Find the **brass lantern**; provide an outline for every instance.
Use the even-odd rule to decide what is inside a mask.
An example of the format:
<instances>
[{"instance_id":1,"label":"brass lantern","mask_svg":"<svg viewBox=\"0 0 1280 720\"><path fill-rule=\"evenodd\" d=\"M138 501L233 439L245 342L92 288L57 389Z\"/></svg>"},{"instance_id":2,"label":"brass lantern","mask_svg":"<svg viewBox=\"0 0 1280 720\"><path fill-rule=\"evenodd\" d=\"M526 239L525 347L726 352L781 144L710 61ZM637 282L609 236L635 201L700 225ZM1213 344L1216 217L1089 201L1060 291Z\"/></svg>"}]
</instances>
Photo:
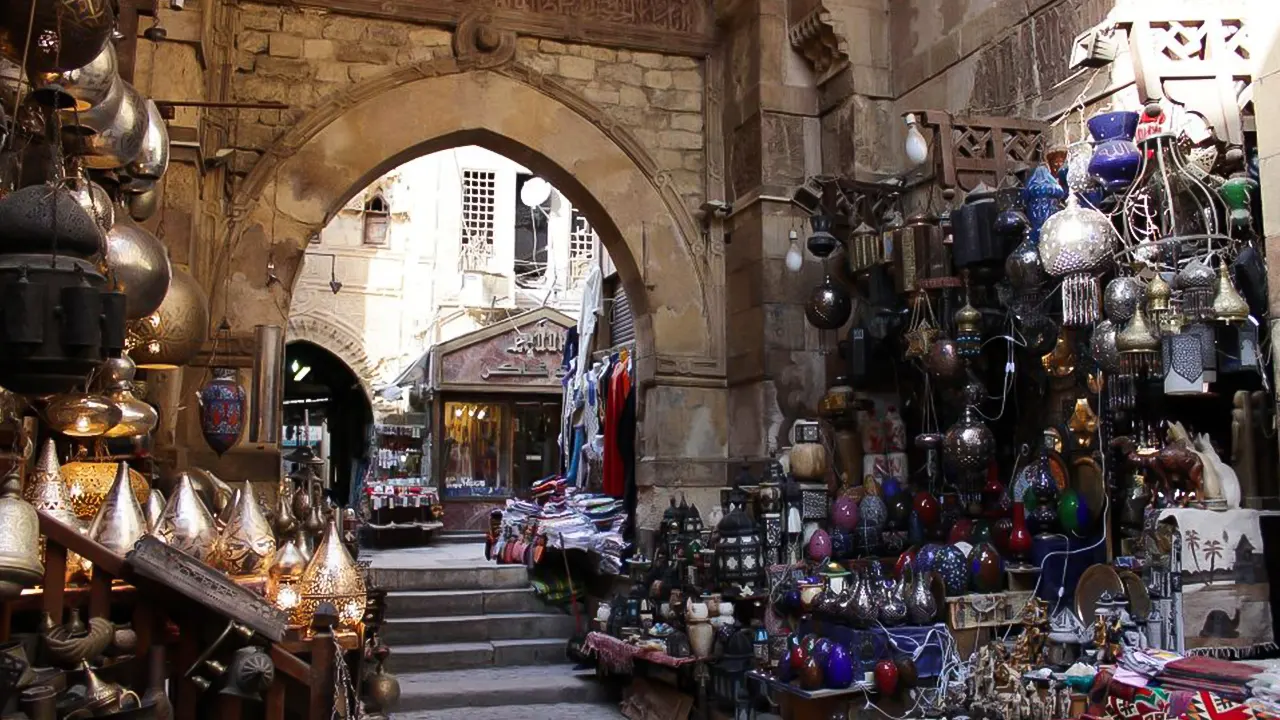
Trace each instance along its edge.
<instances>
[{"instance_id":1,"label":"brass lantern","mask_svg":"<svg viewBox=\"0 0 1280 720\"><path fill-rule=\"evenodd\" d=\"M301 598L301 580L307 565L306 560L294 542L290 540L285 542L275 555L269 570L266 591L267 600L280 609L292 613L298 605Z\"/></svg>"},{"instance_id":2,"label":"brass lantern","mask_svg":"<svg viewBox=\"0 0 1280 720\"><path fill-rule=\"evenodd\" d=\"M276 542L270 526L260 508L250 483L246 480L236 494L236 502L219 537L211 560L215 566L233 576L260 576L266 572L276 551Z\"/></svg>"},{"instance_id":3,"label":"brass lantern","mask_svg":"<svg viewBox=\"0 0 1280 720\"><path fill-rule=\"evenodd\" d=\"M21 480L16 472L10 472L0 485L0 598L7 601L18 597L24 587L34 586L42 580L44 569L38 551L40 537L38 516L34 508L21 498Z\"/></svg>"},{"instance_id":4,"label":"brass lantern","mask_svg":"<svg viewBox=\"0 0 1280 720\"><path fill-rule=\"evenodd\" d=\"M71 504L76 516L85 521L92 520L97 513L114 481L118 468L116 464L111 462L77 461L66 463L61 468L61 474L67 486ZM128 469L129 482L140 506L146 503L149 495L150 487L145 478L135 470Z\"/></svg>"},{"instance_id":5,"label":"brass lantern","mask_svg":"<svg viewBox=\"0 0 1280 720\"><path fill-rule=\"evenodd\" d=\"M324 602L331 602L337 611L340 626L349 629L355 629L363 617L367 599L364 578L341 541L341 534L335 518L331 517L321 541L311 558L300 580L301 590L300 599L292 617L294 625L309 628L319 605Z\"/></svg>"},{"instance_id":6,"label":"brass lantern","mask_svg":"<svg viewBox=\"0 0 1280 720\"><path fill-rule=\"evenodd\" d=\"M67 436L80 438L101 436L106 434L122 420L122 411L116 404L101 395L73 392L56 395L49 400L44 410L44 416L51 429Z\"/></svg>"},{"instance_id":7,"label":"brass lantern","mask_svg":"<svg viewBox=\"0 0 1280 720\"><path fill-rule=\"evenodd\" d=\"M152 406L134 395L134 379L136 372L136 365L126 356L107 360L109 378L105 379L104 385L106 398L118 408L121 414L120 421L104 433L105 437L112 438L132 437L149 434L155 428L158 421L158 414Z\"/></svg>"},{"instance_id":8,"label":"brass lantern","mask_svg":"<svg viewBox=\"0 0 1280 720\"><path fill-rule=\"evenodd\" d=\"M197 494L190 476L184 472L180 477L169 498L155 531L156 537L178 550L202 561L208 561L218 534L211 513Z\"/></svg>"},{"instance_id":9,"label":"brass lantern","mask_svg":"<svg viewBox=\"0 0 1280 720\"><path fill-rule=\"evenodd\" d=\"M206 293L186 269L172 264L170 285L158 309L151 314L128 324L130 354L141 369L171 369L188 363L200 349L208 335L209 317L209 302Z\"/></svg>"}]
</instances>

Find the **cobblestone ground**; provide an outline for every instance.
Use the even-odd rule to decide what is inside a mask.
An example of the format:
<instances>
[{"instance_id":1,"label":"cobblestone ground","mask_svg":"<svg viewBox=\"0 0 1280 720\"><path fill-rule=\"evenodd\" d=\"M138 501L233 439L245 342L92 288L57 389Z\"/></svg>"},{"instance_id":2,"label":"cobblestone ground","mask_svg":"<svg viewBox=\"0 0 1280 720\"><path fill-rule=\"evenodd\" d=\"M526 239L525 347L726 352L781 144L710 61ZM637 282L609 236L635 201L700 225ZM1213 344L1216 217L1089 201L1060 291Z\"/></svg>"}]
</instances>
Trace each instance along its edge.
<instances>
[{"instance_id":1,"label":"cobblestone ground","mask_svg":"<svg viewBox=\"0 0 1280 720\"><path fill-rule=\"evenodd\" d=\"M506 706L483 708L458 708L446 710L418 712L404 714L398 713L393 716L393 720L616 720L623 717L613 706L573 704L551 704L553 705L517 706Z\"/></svg>"}]
</instances>

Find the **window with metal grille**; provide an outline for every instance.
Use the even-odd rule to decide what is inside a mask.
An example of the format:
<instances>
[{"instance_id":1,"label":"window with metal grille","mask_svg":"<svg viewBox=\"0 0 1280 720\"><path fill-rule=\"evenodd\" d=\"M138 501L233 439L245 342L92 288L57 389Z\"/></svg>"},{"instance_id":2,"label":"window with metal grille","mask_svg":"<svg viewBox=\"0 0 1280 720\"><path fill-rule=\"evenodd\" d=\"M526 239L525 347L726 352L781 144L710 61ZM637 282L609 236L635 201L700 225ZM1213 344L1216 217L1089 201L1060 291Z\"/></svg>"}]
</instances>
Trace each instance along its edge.
<instances>
[{"instance_id":1,"label":"window with metal grille","mask_svg":"<svg viewBox=\"0 0 1280 720\"><path fill-rule=\"evenodd\" d=\"M589 273L596 259L596 250L599 240L598 236L585 216L581 214L577 208L573 208L571 216L570 250L569 254L570 270L570 280L574 283L582 281Z\"/></svg>"},{"instance_id":2,"label":"window with metal grille","mask_svg":"<svg viewBox=\"0 0 1280 720\"><path fill-rule=\"evenodd\" d=\"M496 193L496 172L488 170L463 170L462 185L462 215L460 264L462 270L478 270L486 268L493 254Z\"/></svg>"},{"instance_id":3,"label":"window with metal grille","mask_svg":"<svg viewBox=\"0 0 1280 720\"><path fill-rule=\"evenodd\" d=\"M378 246L385 246L388 242L388 232L389 206L381 194L375 193L366 201L363 212L363 241L365 245Z\"/></svg>"}]
</instances>

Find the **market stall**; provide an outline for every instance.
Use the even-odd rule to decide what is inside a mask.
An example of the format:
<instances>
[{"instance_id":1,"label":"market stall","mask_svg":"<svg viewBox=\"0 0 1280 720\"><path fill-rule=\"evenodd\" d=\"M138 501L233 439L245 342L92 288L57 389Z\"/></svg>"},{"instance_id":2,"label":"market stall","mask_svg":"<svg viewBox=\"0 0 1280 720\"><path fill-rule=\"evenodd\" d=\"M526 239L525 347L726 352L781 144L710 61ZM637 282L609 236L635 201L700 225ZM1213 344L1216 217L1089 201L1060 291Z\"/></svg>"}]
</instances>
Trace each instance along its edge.
<instances>
[{"instance_id":1,"label":"market stall","mask_svg":"<svg viewBox=\"0 0 1280 720\"><path fill-rule=\"evenodd\" d=\"M447 530L487 530L490 510L503 508L506 499L527 494L535 481L556 474L559 461L556 446L559 428L562 366L565 329L574 325L574 320L552 309L539 309L510 318L433 347L428 357L428 392L432 400L433 424L431 437L432 473L437 482L444 509L443 521Z\"/></svg>"}]
</instances>

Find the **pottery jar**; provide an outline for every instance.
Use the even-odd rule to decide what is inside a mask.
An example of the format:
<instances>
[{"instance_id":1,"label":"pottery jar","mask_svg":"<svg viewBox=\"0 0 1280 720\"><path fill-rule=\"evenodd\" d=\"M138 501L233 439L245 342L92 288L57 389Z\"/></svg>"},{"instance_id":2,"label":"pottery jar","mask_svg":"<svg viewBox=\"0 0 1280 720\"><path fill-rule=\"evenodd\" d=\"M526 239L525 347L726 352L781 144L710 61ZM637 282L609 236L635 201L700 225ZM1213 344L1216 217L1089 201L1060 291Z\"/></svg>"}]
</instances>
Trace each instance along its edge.
<instances>
[{"instance_id":1,"label":"pottery jar","mask_svg":"<svg viewBox=\"0 0 1280 720\"><path fill-rule=\"evenodd\" d=\"M832 646L827 656L827 661L825 669L825 683L828 688L835 689L845 689L852 685L854 677L853 660L847 647L842 644L837 643Z\"/></svg>"},{"instance_id":2,"label":"pottery jar","mask_svg":"<svg viewBox=\"0 0 1280 720\"><path fill-rule=\"evenodd\" d=\"M714 629L705 618L704 619L690 621L687 626L689 641L695 656L701 658L710 657L712 650L714 635Z\"/></svg>"},{"instance_id":3,"label":"pottery jar","mask_svg":"<svg viewBox=\"0 0 1280 720\"><path fill-rule=\"evenodd\" d=\"M972 589L976 592L983 593L996 593L1002 589L1004 582L1004 563L995 547L989 543L980 543L974 547L969 556L969 571Z\"/></svg>"},{"instance_id":4,"label":"pottery jar","mask_svg":"<svg viewBox=\"0 0 1280 720\"><path fill-rule=\"evenodd\" d=\"M823 687L823 672L821 667L813 656L807 657L803 666L800 671L799 676L801 687L806 690L817 690Z\"/></svg>"}]
</instances>

